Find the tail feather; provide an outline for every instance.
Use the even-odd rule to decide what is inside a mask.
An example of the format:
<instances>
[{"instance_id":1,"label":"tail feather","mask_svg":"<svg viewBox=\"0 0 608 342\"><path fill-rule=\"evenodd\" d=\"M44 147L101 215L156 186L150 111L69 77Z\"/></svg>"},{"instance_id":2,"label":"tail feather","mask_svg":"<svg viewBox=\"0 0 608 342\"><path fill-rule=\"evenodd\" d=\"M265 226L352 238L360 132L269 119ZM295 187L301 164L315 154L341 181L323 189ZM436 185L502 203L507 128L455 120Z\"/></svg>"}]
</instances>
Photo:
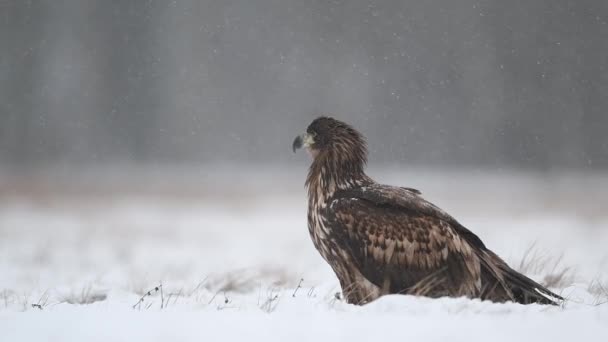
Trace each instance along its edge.
<instances>
[{"instance_id":1,"label":"tail feather","mask_svg":"<svg viewBox=\"0 0 608 342\"><path fill-rule=\"evenodd\" d=\"M501 291L494 290L488 291L488 299L493 300L496 299L491 297L498 293L502 293L506 295L508 299L523 304L529 304L533 303L553 305L559 305L564 298L554 293L545 287L508 266L504 261L493 252L486 249L482 264L487 265L487 272L491 274L494 281L492 283L499 287Z\"/></svg>"},{"instance_id":2,"label":"tail feather","mask_svg":"<svg viewBox=\"0 0 608 342\"><path fill-rule=\"evenodd\" d=\"M517 302L524 304L537 303L542 304L559 305L559 302L564 300L564 298L558 295L531 279L507 266L508 269L504 269L505 279L513 295Z\"/></svg>"}]
</instances>

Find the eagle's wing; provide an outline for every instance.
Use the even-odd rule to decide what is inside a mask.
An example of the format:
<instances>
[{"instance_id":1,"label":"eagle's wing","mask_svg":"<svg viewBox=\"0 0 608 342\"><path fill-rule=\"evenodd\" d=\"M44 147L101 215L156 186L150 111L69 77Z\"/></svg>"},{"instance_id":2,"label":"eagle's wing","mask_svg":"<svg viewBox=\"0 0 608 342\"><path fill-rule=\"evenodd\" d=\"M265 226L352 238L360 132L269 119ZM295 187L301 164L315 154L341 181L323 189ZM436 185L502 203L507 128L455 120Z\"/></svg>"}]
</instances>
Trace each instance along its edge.
<instances>
[{"instance_id":1,"label":"eagle's wing","mask_svg":"<svg viewBox=\"0 0 608 342\"><path fill-rule=\"evenodd\" d=\"M480 262L470 242L451 224L452 218L438 208L425 201L415 191L405 188L375 186L337 192L328 206L330 223L333 228L335 241L351 253L353 260L363 275L370 281L389 293L416 293L439 296L449 295L458 296L466 295L473 296L481 291L480 274Z\"/></svg>"},{"instance_id":2,"label":"eagle's wing","mask_svg":"<svg viewBox=\"0 0 608 342\"><path fill-rule=\"evenodd\" d=\"M395 187L378 184L373 184L368 186L341 191L337 192L333 198L337 200L341 199L354 198L361 199L369 202L376 207L388 207L398 209L413 216L428 216L437 218L450 225L452 229L465 239L472 246L485 249L484 243L473 233L444 211L430 202L419 196L421 192L413 188Z\"/></svg>"},{"instance_id":3,"label":"eagle's wing","mask_svg":"<svg viewBox=\"0 0 608 342\"><path fill-rule=\"evenodd\" d=\"M465 295L504 301L555 303L545 297L561 298L539 284L512 269L501 259L486 247L477 236L441 209L419 196L419 192L412 189L373 184L369 186L336 192L328 208L332 226L337 227L334 231L336 242L351 253L353 260L366 278L376 285L391 292L419 292L421 288L437 296L444 295L460 296Z\"/></svg>"}]
</instances>

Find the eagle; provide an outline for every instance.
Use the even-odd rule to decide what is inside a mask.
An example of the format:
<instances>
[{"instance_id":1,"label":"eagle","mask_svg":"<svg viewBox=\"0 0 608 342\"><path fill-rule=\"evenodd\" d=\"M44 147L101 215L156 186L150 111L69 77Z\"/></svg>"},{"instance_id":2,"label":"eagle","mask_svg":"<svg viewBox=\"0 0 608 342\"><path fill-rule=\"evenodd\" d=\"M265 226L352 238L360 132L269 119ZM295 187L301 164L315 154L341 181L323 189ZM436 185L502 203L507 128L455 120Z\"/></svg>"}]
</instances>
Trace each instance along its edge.
<instances>
[{"instance_id":1,"label":"eagle","mask_svg":"<svg viewBox=\"0 0 608 342\"><path fill-rule=\"evenodd\" d=\"M512 268L496 254L486 247L480 238L444 211L423 198L420 191L413 188L390 186L377 183L364 173L368 154L365 137L346 123L330 117L319 117L310 124L304 134L297 136L293 142L293 151L305 147L313 158L305 184L308 194L308 228L313 244L338 277L344 299L349 303L362 305L388 294L409 294L435 298L448 296L476 298L498 302L510 301L525 304L533 303L559 305L563 298Z\"/></svg>"}]
</instances>

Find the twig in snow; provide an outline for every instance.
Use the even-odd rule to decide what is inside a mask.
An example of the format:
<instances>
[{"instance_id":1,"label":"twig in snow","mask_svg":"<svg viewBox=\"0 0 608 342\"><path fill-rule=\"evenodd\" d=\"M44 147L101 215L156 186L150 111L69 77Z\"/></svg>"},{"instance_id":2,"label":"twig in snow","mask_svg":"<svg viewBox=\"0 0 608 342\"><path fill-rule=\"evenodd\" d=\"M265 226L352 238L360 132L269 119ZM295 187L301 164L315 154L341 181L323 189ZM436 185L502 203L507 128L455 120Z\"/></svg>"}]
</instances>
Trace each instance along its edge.
<instances>
[{"instance_id":1,"label":"twig in snow","mask_svg":"<svg viewBox=\"0 0 608 342\"><path fill-rule=\"evenodd\" d=\"M163 288L161 283L160 285L151 290L150 290L147 292L139 299L137 303L132 306L134 310L136 308L137 308L141 309L141 305L144 301L146 297L150 296L154 293L156 293ZM145 307L148 308L149 308L149 306Z\"/></svg>"},{"instance_id":2,"label":"twig in snow","mask_svg":"<svg viewBox=\"0 0 608 342\"><path fill-rule=\"evenodd\" d=\"M45 290L44 292L39 299L37 303L33 304L31 304L32 308L37 308L40 310L41 310L47 305L49 297L48 294L48 290ZM43 300L44 298L44 302Z\"/></svg>"},{"instance_id":3,"label":"twig in snow","mask_svg":"<svg viewBox=\"0 0 608 342\"><path fill-rule=\"evenodd\" d=\"M164 307L164 297L162 285L162 281L159 286L160 287L161 301L161 307L160 305L161 311Z\"/></svg>"},{"instance_id":4,"label":"twig in snow","mask_svg":"<svg viewBox=\"0 0 608 342\"><path fill-rule=\"evenodd\" d=\"M278 300L280 299L279 294L274 294L274 288L270 288L269 287L267 300L264 302L260 308L264 311L268 313L270 313L275 310L278 305Z\"/></svg>"},{"instance_id":5,"label":"twig in snow","mask_svg":"<svg viewBox=\"0 0 608 342\"><path fill-rule=\"evenodd\" d=\"M191 296L207 281L208 277L209 276L205 276L197 285L195 288L193 288L189 295L190 296Z\"/></svg>"},{"instance_id":6,"label":"twig in snow","mask_svg":"<svg viewBox=\"0 0 608 342\"><path fill-rule=\"evenodd\" d=\"M211 304L215 298L216 298L220 291L217 291L212 297L209 301L208 304Z\"/></svg>"},{"instance_id":7,"label":"twig in snow","mask_svg":"<svg viewBox=\"0 0 608 342\"><path fill-rule=\"evenodd\" d=\"M180 290L177 294L175 299L173 303L173 305L175 305L177 301L182 294L183 288L180 288Z\"/></svg>"},{"instance_id":8,"label":"twig in snow","mask_svg":"<svg viewBox=\"0 0 608 342\"><path fill-rule=\"evenodd\" d=\"M330 307L334 307L335 303L342 300L342 296L340 291L333 293L333 296L330 291L330 293L324 298L328 298L328 303ZM344 293L348 293L352 287L351 286L347 286L344 290ZM328 295L329 297L329 298L327 297Z\"/></svg>"},{"instance_id":9,"label":"twig in snow","mask_svg":"<svg viewBox=\"0 0 608 342\"><path fill-rule=\"evenodd\" d=\"M300 281L294 291L292 295L293 298L297 297L296 296L297 291L301 288L301 285L304 279L302 278L301 277Z\"/></svg>"}]
</instances>

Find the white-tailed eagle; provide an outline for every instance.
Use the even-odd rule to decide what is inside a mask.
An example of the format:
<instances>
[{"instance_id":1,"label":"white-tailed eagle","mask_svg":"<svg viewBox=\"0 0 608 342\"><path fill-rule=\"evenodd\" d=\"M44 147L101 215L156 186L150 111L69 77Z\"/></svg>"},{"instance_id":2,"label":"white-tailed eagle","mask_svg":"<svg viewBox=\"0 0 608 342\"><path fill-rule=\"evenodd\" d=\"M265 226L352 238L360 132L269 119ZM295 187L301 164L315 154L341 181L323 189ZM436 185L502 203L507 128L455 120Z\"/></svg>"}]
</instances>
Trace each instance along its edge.
<instances>
[{"instance_id":1,"label":"white-tailed eagle","mask_svg":"<svg viewBox=\"0 0 608 342\"><path fill-rule=\"evenodd\" d=\"M293 150L303 147L307 148L313 157L306 183L309 198L308 215L309 232L315 246L337 275L345 298L349 303L364 304L386 294L410 294L437 297L444 296L478 298L499 302L512 301L525 304L532 303L555 304L564 299L508 266L503 260L485 246L477 236L441 209L422 198L418 190L378 184L364 173L367 157L367 149L364 137L350 125L329 117L319 117L312 122L304 133L293 141Z\"/></svg>"}]
</instances>

